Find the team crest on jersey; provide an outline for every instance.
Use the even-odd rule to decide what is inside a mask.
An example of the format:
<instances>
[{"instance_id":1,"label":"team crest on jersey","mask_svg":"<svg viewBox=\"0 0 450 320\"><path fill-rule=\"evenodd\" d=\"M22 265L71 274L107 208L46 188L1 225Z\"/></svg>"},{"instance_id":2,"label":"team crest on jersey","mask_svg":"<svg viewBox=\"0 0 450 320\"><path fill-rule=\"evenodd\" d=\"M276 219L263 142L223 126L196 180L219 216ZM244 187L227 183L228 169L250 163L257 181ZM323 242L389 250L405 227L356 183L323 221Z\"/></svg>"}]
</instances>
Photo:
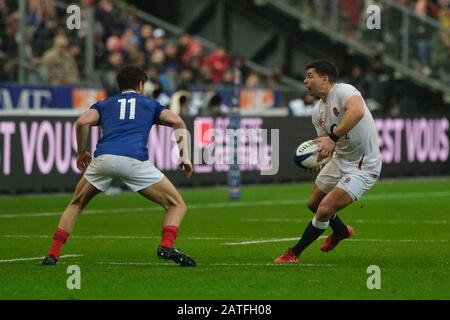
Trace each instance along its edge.
<instances>
[{"instance_id":1,"label":"team crest on jersey","mask_svg":"<svg viewBox=\"0 0 450 320\"><path fill-rule=\"evenodd\" d=\"M339 116L339 112L337 108L338 107L333 107L333 112L336 117L338 117Z\"/></svg>"},{"instance_id":2,"label":"team crest on jersey","mask_svg":"<svg viewBox=\"0 0 450 320\"><path fill-rule=\"evenodd\" d=\"M344 181L344 183L349 183L351 181L351 177L347 177Z\"/></svg>"}]
</instances>

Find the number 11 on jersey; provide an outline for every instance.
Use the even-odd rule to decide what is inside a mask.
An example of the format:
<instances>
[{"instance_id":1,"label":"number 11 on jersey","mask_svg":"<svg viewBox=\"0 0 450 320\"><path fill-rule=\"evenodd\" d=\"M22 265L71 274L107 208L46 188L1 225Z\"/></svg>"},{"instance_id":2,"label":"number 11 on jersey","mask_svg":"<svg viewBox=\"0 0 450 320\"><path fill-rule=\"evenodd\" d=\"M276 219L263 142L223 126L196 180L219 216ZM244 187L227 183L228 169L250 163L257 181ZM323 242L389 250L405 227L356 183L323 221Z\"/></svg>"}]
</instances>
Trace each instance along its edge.
<instances>
[{"instance_id":1,"label":"number 11 on jersey","mask_svg":"<svg viewBox=\"0 0 450 320\"><path fill-rule=\"evenodd\" d=\"M126 107L127 102L129 103L130 107L130 111L129 118L130 120L134 120L135 119L135 115L136 99L134 98L130 99L119 99L118 101L120 104L120 114L119 118L120 120L124 120L125 119Z\"/></svg>"}]
</instances>

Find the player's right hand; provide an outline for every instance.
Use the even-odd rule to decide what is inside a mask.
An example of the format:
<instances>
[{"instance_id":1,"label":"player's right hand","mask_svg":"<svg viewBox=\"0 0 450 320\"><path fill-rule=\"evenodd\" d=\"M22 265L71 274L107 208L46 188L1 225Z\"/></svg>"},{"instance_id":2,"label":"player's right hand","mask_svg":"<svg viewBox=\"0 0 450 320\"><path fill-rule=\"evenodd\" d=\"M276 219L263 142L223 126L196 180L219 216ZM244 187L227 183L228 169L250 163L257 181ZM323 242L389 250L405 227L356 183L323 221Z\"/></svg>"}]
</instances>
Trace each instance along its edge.
<instances>
[{"instance_id":1,"label":"player's right hand","mask_svg":"<svg viewBox=\"0 0 450 320\"><path fill-rule=\"evenodd\" d=\"M188 179L189 178L192 176L193 171L193 167L190 161L185 160L180 163L180 169L184 170Z\"/></svg>"},{"instance_id":2,"label":"player's right hand","mask_svg":"<svg viewBox=\"0 0 450 320\"><path fill-rule=\"evenodd\" d=\"M82 172L84 172L86 170L90 163L92 158L90 153L86 151L83 152L77 155L77 168Z\"/></svg>"}]
</instances>

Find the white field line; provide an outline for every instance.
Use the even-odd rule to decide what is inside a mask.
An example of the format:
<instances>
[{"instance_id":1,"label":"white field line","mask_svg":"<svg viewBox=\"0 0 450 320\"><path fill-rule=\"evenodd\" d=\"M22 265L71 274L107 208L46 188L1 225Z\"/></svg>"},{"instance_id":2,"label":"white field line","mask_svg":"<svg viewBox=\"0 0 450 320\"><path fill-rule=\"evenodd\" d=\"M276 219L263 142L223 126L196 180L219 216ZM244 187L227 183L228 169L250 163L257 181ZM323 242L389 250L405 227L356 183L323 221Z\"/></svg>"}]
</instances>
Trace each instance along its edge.
<instances>
[{"instance_id":1,"label":"white field line","mask_svg":"<svg viewBox=\"0 0 450 320\"><path fill-rule=\"evenodd\" d=\"M222 243L222 245L236 246L237 245L245 245L254 244L269 243L282 242L295 241L299 240L299 237L294 237L296 238L286 238L272 239L268 239L254 240L248 241L232 242Z\"/></svg>"},{"instance_id":2,"label":"white field line","mask_svg":"<svg viewBox=\"0 0 450 320\"><path fill-rule=\"evenodd\" d=\"M289 205L296 204L304 204L309 199L305 198L298 198L300 199L281 200L253 201L249 202L245 201L240 202L222 203L200 204L188 205L188 210L224 208L248 207L263 206ZM368 195L363 197L362 200L387 200L410 199L437 197L450 197L450 191L435 191L437 192L414 193L400 193L390 194ZM96 214L115 213L138 212L145 212L158 211L162 212L163 209L159 207L138 207L136 208L99 209L88 209L83 212L83 214ZM58 216L62 215L62 211L55 212L26 213L12 214L0 214L0 219L14 218L33 217Z\"/></svg>"},{"instance_id":3,"label":"white field line","mask_svg":"<svg viewBox=\"0 0 450 320\"><path fill-rule=\"evenodd\" d=\"M196 266L209 266L218 267L222 266L227 267L233 267L262 266L277 267L281 266L283 267L287 266L306 267L335 267L335 265L329 264L306 264L302 263L296 264L295 263L289 264L267 263L212 263L202 264L200 263ZM97 262L101 265L122 266L122 265L129 266L167 266L180 267L176 264L169 262L164 263L140 262Z\"/></svg>"},{"instance_id":4,"label":"white field line","mask_svg":"<svg viewBox=\"0 0 450 320\"><path fill-rule=\"evenodd\" d=\"M446 224L450 223L446 220L422 220L418 219L410 220L372 220L360 219L350 220L349 218L348 222L351 223L374 224ZM299 223L308 222L312 219L289 219L269 218L265 219L252 218L248 219L244 219L243 221L250 222L266 222L270 223L274 222L283 223Z\"/></svg>"},{"instance_id":5,"label":"white field line","mask_svg":"<svg viewBox=\"0 0 450 320\"><path fill-rule=\"evenodd\" d=\"M115 239L119 240L126 239L161 239L161 235L151 236L134 236L112 235L96 235L88 236L78 235L74 235L70 238L81 239L110 239L115 240ZM222 241L245 240L249 240L249 238L220 237L191 237L187 236L182 238L185 240L191 240ZM23 235L15 234L17 235L5 234L0 234L0 238L15 238L34 239L38 238L47 239L52 238L52 235Z\"/></svg>"},{"instance_id":6,"label":"white field line","mask_svg":"<svg viewBox=\"0 0 450 320\"><path fill-rule=\"evenodd\" d=\"M26 261L41 260L45 257L43 256L41 257L34 257L22 258L18 258L10 259L0 260L0 263L8 263L13 262ZM62 258L68 258L77 257L81 257L84 255L72 254L66 254L68 255L63 255L59 257Z\"/></svg>"},{"instance_id":7,"label":"white field line","mask_svg":"<svg viewBox=\"0 0 450 320\"><path fill-rule=\"evenodd\" d=\"M347 239L344 241L357 242L387 242L394 243L396 242L403 243L449 243L449 240L435 240L427 239L423 240L411 239ZM295 241L299 240L299 237L295 238L286 238L270 239L266 239L247 241L231 242L221 243L221 245L233 246L246 245L269 243L282 242ZM322 236L321 239L326 237Z\"/></svg>"},{"instance_id":8,"label":"white field line","mask_svg":"<svg viewBox=\"0 0 450 320\"><path fill-rule=\"evenodd\" d=\"M230 242L221 243L221 245L245 245L252 244L271 243L280 242L295 241L299 239L299 237L283 238L259 239L242 238L226 237L183 237L184 240L219 241L234 241ZM415 239L348 239L345 241L374 242L400 242L419 243L423 242L430 243L448 243L450 240L439 240L425 239L421 240ZM112 235L86 236L79 235L81 236L74 236L71 238L88 239L107 239L111 240L136 239L160 239L162 236L116 236ZM0 238L18 238L31 239L35 238L50 239L52 235L14 235L0 234ZM318 238L321 239L326 238L326 236L322 236Z\"/></svg>"}]
</instances>

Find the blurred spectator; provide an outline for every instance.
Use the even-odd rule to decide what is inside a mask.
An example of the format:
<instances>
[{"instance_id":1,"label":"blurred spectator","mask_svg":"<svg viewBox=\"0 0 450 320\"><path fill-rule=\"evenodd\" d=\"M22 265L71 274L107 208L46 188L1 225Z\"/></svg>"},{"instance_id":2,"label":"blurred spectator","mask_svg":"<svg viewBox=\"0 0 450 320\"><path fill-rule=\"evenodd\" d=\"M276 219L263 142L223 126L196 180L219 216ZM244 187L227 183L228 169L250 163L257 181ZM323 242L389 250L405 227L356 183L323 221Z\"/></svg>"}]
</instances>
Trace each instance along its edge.
<instances>
[{"instance_id":1,"label":"blurred spectator","mask_svg":"<svg viewBox=\"0 0 450 320\"><path fill-rule=\"evenodd\" d=\"M100 21L104 28L104 40L112 35L120 35L125 28L125 24L120 15L120 11L115 7L112 0L99 0L96 11L96 18Z\"/></svg>"},{"instance_id":2,"label":"blurred spectator","mask_svg":"<svg viewBox=\"0 0 450 320\"><path fill-rule=\"evenodd\" d=\"M166 67L169 69L173 69L178 70L180 66L180 62L177 58L178 54L178 48L175 42L168 42L166 46L164 51L166 58Z\"/></svg>"},{"instance_id":3,"label":"blurred spectator","mask_svg":"<svg viewBox=\"0 0 450 320\"><path fill-rule=\"evenodd\" d=\"M225 86L233 86L234 84L234 77L232 69L226 69L222 75L222 79L221 84Z\"/></svg>"},{"instance_id":4,"label":"blurred spectator","mask_svg":"<svg viewBox=\"0 0 450 320\"><path fill-rule=\"evenodd\" d=\"M316 98L313 96L309 95L305 93L302 97L293 100L289 102L288 107L289 105L289 115L303 117L311 116L314 106L316 102Z\"/></svg>"},{"instance_id":5,"label":"blurred spectator","mask_svg":"<svg viewBox=\"0 0 450 320\"><path fill-rule=\"evenodd\" d=\"M131 30L132 34L132 38L136 41L136 45L139 46L141 45L141 24L136 14L136 7L131 5L127 7L126 14L125 23L124 21L124 26L127 30Z\"/></svg>"},{"instance_id":6,"label":"blurred spectator","mask_svg":"<svg viewBox=\"0 0 450 320\"><path fill-rule=\"evenodd\" d=\"M365 81L366 95L367 99L366 100L368 107L371 111L376 110L380 110L387 114L392 107L393 101L395 98L393 72L383 64L381 56L375 56L365 76Z\"/></svg>"},{"instance_id":7,"label":"blurred spectator","mask_svg":"<svg viewBox=\"0 0 450 320\"><path fill-rule=\"evenodd\" d=\"M245 66L245 61L244 57L237 55L239 56L234 56L232 59L231 65L231 69L238 70L239 70L240 80L239 78L239 83L242 84L244 83L244 79L246 79L249 73L249 69Z\"/></svg>"},{"instance_id":8,"label":"blurred spectator","mask_svg":"<svg viewBox=\"0 0 450 320\"><path fill-rule=\"evenodd\" d=\"M150 98L157 100L161 105L165 106L169 106L171 100L169 96L164 92L164 88L161 82L157 79L153 78L146 82L144 86L144 95Z\"/></svg>"},{"instance_id":9,"label":"blurred spectator","mask_svg":"<svg viewBox=\"0 0 450 320\"><path fill-rule=\"evenodd\" d=\"M44 9L43 2L39 0L28 0L27 3L27 13L26 22L28 26L34 29L41 23L44 17L45 7Z\"/></svg>"},{"instance_id":10,"label":"blurred spectator","mask_svg":"<svg viewBox=\"0 0 450 320\"><path fill-rule=\"evenodd\" d=\"M117 82L116 77L118 72L124 63L124 57L121 51L112 51L108 56L108 60L105 65L101 66L105 71L102 72L101 80L103 86L106 90L109 97L118 93Z\"/></svg>"},{"instance_id":11,"label":"blurred spectator","mask_svg":"<svg viewBox=\"0 0 450 320\"><path fill-rule=\"evenodd\" d=\"M204 64L209 67L212 73L212 82L216 84L220 83L222 76L223 72L230 66L230 58L228 54L223 46L219 46L210 53L206 58Z\"/></svg>"},{"instance_id":12,"label":"blurred spectator","mask_svg":"<svg viewBox=\"0 0 450 320\"><path fill-rule=\"evenodd\" d=\"M129 28L127 28L121 36L121 40L127 51L132 51L139 48L141 43L140 38L140 36L134 33L133 29Z\"/></svg>"},{"instance_id":13,"label":"blurred spectator","mask_svg":"<svg viewBox=\"0 0 450 320\"><path fill-rule=\"evenodd\" d=\"M445 82L450 83L450 1L441 2L442 9L438 15L440 26L443 29L435 35L433 39L432 62L433 67L437 70L437 75L441 80Z\"/></svg>"},{"instance_id":14,"label":"blurred spectator","mask_svg":"<svg viewBox=\"0 0 450 320\"><path fill-rule=\"evenodd\" d=\"M422 73L428 76L431 74L431 49L433 30L431 26L422 19L423 17L427 16L428 12L428 0L417 0L415 4L415 13L418 17L411 20L412 36L414 40L418 63L413 64L413 66L417 71Z\"/></svg>"},{"instance_id":15,"label":"blurred spectator","mask_svg":"<svg viewBox=\"0 0 450 320\"><path fill-rule=\"evenodd\" d=\"M165 60L166 58L163 50L161 49L155 49L152 53L150 63L150 65L156 68L159 74L160 73L164 73L165 69Z\"/></svg>"},{"instance_id":16,"label":"blurred spectator","mask_svg":"<svg viewBox=\"0 0 450 320\"><path fill-rule=\"evenodd\" d=\"M2 38L0 50L6 54L5 62L1 65L3 76L6 80L13 81L17 79L18 61L18 40L16 36L19 26L19 12L14 12L7 17L6 24L6 33Z\"/></svg>"},{"instance_id":17,"label":"blurred spectator","mask_svg":"<svg viewBox=\"0 0 450 320\"><path fill-rule=\"evenodd\" d=\"M188 46L192 39L191 35L186 33L183 33L178 39L177 45L178 47L178 57L177 57L179 61L183 61L184 64L185 62L183 59L184 54L188 51Z\"/></svg>"},{"instance_id":18,"label":"blurred spectator","mask_svg":"<svg viewBox=\"0 0 450 320\"><path fill-rule=\"evenodd\" d=\"M191 84L192 84L194 79L194 75L192 70L188 68L182 68L179 74L178 82L177 86L177 90L180 90L180 88L189 88Z\"/></svg>"},{"instance_id":19,"label":"blurred spectator","mask_svg":"<svg viewBox=\"0 0 450 320\"><path fill-rule=\"evenodd\" d=\"M203 45L197 40L195 40L191 39L187 44L182 54L181 59L183 63L187 66L189 66L193 60L199 60L197 59L203 60Z\"/></svg>"},{"instance_id":20,"label":"blurred spectator","mask_svg":"<svg viewBox=\"0 0 450 320\"><path fill-rule=\"evenodd\" d=\"M128 61L129 63L142 68L145 68L145 57L144 53L137 49L138 48L134 48L128 52Z\"/></svg>"},{"instance_id":21,"label":"blurred spectator","mask_svg":"<svg viewBox=\"0 0 450 320\"><path fill-rule=\"evenodd\" d=\"M79 80L79 71L75 59L68 49L69 42L64 35L57 35L54 40L53 47L46 51L43 55L41 65L46 72L48 77L48 82L55 85L72 84L76 84Z\"/></svg>"},{"instance_id":22,"label":"blurred spectator","mask_svg":"<svg viewBox=\"0 0 450 320\"><path fill-rule=\"evenodd\" d=\"M359 30L360 26L363 9L363 0L339 0L340 12L344 19L339 19L339 22L343 25L339 28L344 31L348 37L353 38L355 35L355 30Z\"/></svg>"},{"instance_id":23,"label":"blurred spectator","mask_svg":"<svg viewBox=\"0 0 450 320\"><path fill-rule=\"evenodd\" d=\"M44 52L52 46L53 40L57 34L60 30L57 13L55 8L47 4L43 15L43 19L37 27L36 31L34 33L32 41L33 45L33 52L34 56L41 56Z\"/></svg>"},{"instance_id":24,"label":"blurred spectator","mask_svg":"<svg viewBox=\"0 0 450 320\"><path fill-rule=\"evenodd\" d=\"M271 86L277 86L282 84L281 80L284 75L284 67L282 64L278 64L273 70L268 80L268 85Z\"/></svg>"},{"instance_id":25,"label":"blurred spectator","mask_svg":"<svg viewBox=\"0 0 450 320\"><path fill-rule=\"evenodd\" d=\"M126 51L127 47L123 39L116 35L111 35L113 36L108 37L106 41L106 48L108 52L117 51L127 52Z\"/></svg>"},{"instance_id":26,"label":"blurred spectator","mask_svg":"<svg viewBox=\"0 0 450 320\"><path fill-rule=\"evenodd\" d=\"M140 34L141 38L143 41L144 44L145 42L145 41L151 38L152 38L153 33L153 29L154 30L152 26L148 24L143 24L140 30Z\"/></svg>"},{"instance_id":27,"label":"blurred spectator","mask_svg":"<svg viewBox=\"0 0 450 320\"><path fill-rule=\"evenodd\" d=\"M247 87L252 88L256 88L260 86L261 84L261 79L258 73L254 72L251 72L246 79L245 84Z\"/></svg>"},{"instance_id":28,"label":"blurred spectator","mask_svg":"<svg viewBox=\"0 0 450 320\"><path fill-rule=\"evenodd\" d=\"M202 66L202 59L201 57L197 57L193 59L192 59L187 67L191 70L193 75L192 84L203 84L205 81L205 79L210 79L211 77L211 71L209 68Z\"/></svg>"},{"instance_id":29,"label":"blurred spectator","mask_svg":"<svg viewBox=\"0 0 450 320\"><path fill-rule=\"evenodd\" d=\"M164 30L160 28L158 28L153 31L153 37L155 40L155 44L157 48L164 49L166 42L166 34Z\"/></svg>"},{"instance_id":30,"label":"blurred spectator","mask_svg":"<svg viewBox=\"0 0 450 320\"><path fill-rule=\"evenodd\" d=\"M146 58L147 64L149 63L152 52L156 49L156 43L155 39L151 38L146 39L144 45L144 51L146 55Z\"/></svg>"},{"instance_id":31,"label":"blurred spectator","mask_svg":"<svg viewBox=\"0 0 450 320\"><path fill-rule=\"evenodd\" d=\"M351 73L348 79L347 78L344 82L348 83L352 85L360 91L363 96L366 96L367 88L367 84L362 67L358 65L354 65L351 70Z\"/></svg>"},{"instance_id":32,"label":"blurred spectator","mask_svg":"<svg viewBox=\"0 0 450 320\"><path fill-rule=\"evenodd\" d=\"M201 66L200 71L200 78L196 80L200 81L197 83L199 84L209 84L213 83L213 74L211 69L207 66Z\"/></svg>"}]
</instances>

